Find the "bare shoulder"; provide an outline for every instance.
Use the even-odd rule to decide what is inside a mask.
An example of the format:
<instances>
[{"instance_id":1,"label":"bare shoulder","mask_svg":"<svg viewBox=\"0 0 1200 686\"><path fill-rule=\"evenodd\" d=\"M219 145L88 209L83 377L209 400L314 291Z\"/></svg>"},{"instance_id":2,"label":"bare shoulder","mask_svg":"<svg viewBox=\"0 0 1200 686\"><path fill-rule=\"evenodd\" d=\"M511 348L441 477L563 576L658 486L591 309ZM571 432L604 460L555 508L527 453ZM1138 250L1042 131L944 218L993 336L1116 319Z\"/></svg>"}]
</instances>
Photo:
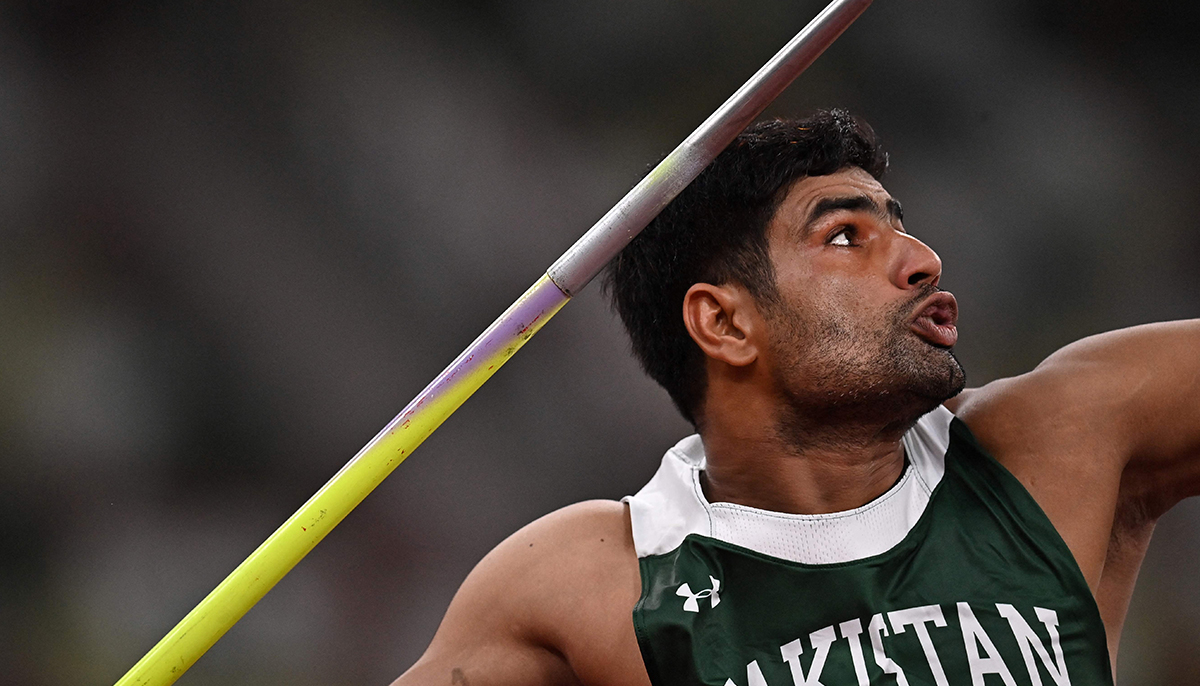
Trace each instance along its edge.
<instances>
[{"instance_id":1,"label":"bare shoulder","mask_svg":"<svg viewBox=\"0 0 1200 686\"><path fill-rule=\"evenodd\" d=\"M1114 530L1114 521L1131 520L1124 528L1137 529L1187 492L1165 492L1161 484L1192 484L1188 464L1180 459L1196 441L1197 413L1180 409L1194 406L1200 383L1200 321L1144 325L1088 337L1055 352L1030 372L967 391L946 405L968 426L984 448L1011 471L1034 497L1072 550L1093 590L1097 589Z\"/></svg>"},{"instance_id":2,"label":"bare shoulder","mask_svg":"<svg viewBox=\"0 0 1200 686\"><path fill-rule=\"evenodd\" d=\"M1075 499L1081 488L1095 496L1108 492L1115 497L1123 471L1146 425L1144 414L1154 408L1134 401L1151 386L1162 386L1161 360L1183 347L1172 340L1180 329L1179 322L1135 327L1088 337L1058 350L1028 373L991 382L985 386L964 392L951 408L973 432L981 444L1025 483L1045 509L1053 509L1057 498Z\"/></svg>"},{"instance_id":3,"label":"bare shoulder","mask_svg":"<svg viewBox=\"0 0 1200 686\"><path fill-rule=\"evenodd\" d=\"M947 404L997 457L1025 452L1081 444L1105 447L1093 455L1095 459L1111 458L1121 464L1132 454L1152 414L1163 408L1151 402L1136 402L1139 396L1150 397L1153 391L1166 388L1172 380L1163 372L1171 369L1190 370L1200 332L1200 320L1140 325L1084 338L1055 352L1030 372L966 391Z\"/></svg>"},{"instance_id":4,"label":"bare shoulder","mask_svg":"<svg viewBox=\"0 0 1200 686\"><path fill-rule=\"evenodd\" d=\"M491 683L639 683L614 678L611 656L632 651L633 666L642 670L630 613L640 594L640 579L626 505L613 501L588 501L557 510L520 529L490 552L469 575L454 598L426 654L396 683L400 684L449 683L463 681L481 686Z\"/></svg>"},{"instance_id":5,"label":"bare shoulder","mask_svg":"<svg viewBox=\"0 0 1200 686\"><path fill-rule=\"evenodd\" d=\"M540 606L555 602L560 598L544 598L544 591L551 588L561 592L577 587L585 587L597 590L611 586L622 570L637 576L637 559L633 542L628 508L623 502L596 500L577 503L548 514L518 531L500 545L481 562L476 572L493 575L520 586L527 592L537 597ZM636 590L640 594L640 580Z\"/></svg>"},{"instance_id":6,"label":"bare shoulder","mask_svg":"<svg viewBox=\"0 0 1200 686\"><path fill-rule=\"evenodd\" d=\"M629 612L640 593L640 578L627 505L621 502L596 500L574 504L544 516L518 531L489 554L472 574L494 587L498 584L512 594L509 602L535 608L539 615L534 619L557 644L569 643L569 637L561 634L572 629L583 607L627 599Z\"/></svg>"}]
</instances>

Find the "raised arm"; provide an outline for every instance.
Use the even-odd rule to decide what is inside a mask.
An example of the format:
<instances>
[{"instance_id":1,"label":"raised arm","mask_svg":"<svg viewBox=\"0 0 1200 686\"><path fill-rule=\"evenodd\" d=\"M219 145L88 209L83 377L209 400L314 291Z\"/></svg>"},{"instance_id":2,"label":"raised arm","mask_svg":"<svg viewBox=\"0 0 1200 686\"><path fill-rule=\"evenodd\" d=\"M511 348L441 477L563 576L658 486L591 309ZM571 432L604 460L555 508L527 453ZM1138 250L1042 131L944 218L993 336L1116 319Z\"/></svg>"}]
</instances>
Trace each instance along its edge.
<instances>
[{"instance_id":1,"label":"raised arm","mask_svg":"<svg viewBox=\"0 0 1200 686\"><path fill-rule=\"evenodd\" d=\"M1200 493L1200 319L1139 326L1089 337L1059 350L1028 374L996 382L967 394L956 410L984 445L1012 468L1040 472L1050 463L1071 472L1081 470L1105 482L1121 478L1120 490L1136 498L1149 514L1159 515L1184 498ZM1071 456L1086 448L1088 459L1081 465L1068 464ZM1101 484L1085 484L1090 489Z\"/></svg>"},{"instance_id":2,"label":"raised arm","mask_svg":"<svg viewBox=\"0 0 1200 686\"><path fill-rule=\"evenodd\" d=\"M483 559L461 585L426 653L392 686L527 686L596 683L630 684L639 682L605 670L641 665L630 613L640 593L640 579L630 537L626 507L621 503L596 501L577 504L543 517L509 537Z\"/></svg>"},{"instance_id":3,"label":"raised arm","mask_svg":"<svg viewBox=\"0 0 1200 686\"><path fill-rule=\"evenodd\" d=\"M986 448L1016 476L1034 496L1071 549L1097 600L1108 631L1110 654L1115 662L1121 629L1137 575L1157 519L1180 500L1200 493L1200 319L1140 326L1086 338L1051 355L1032 372L966 392L952 407Z\"/></svg>"}]
</instances>

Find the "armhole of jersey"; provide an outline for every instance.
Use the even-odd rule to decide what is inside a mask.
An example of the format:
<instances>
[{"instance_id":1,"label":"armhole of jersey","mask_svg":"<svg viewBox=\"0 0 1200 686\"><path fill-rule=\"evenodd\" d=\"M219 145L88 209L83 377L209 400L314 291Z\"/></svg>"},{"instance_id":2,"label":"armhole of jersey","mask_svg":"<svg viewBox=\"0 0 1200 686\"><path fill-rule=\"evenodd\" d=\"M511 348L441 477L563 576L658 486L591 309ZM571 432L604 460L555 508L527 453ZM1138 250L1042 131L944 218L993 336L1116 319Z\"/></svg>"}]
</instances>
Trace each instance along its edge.
<instances>
[{"instance_id":1,"label":"armhole of jersey","mask_svg":"<svg viewBox=\"0 0 1200 686\"><path fill-rule=\"evenodd\" d=\"M635 634L642 660L651 684L659 684L664 683L658 669L658 663L653 653L652 643L644 621L645 610L644 605L649 594L649 580L651 576L646 567L648 559L639 556L638 564L641 583L641 595L633 610L632 616Z\"/></svg>"},{"instance_id":2,"label":"armhole of jersey","mask_svg":"<svg viewBox=\"0 0 1200 686\"><path fill-rule=\"evenodd\" d=\"M1100 613L1098 602L1073 552L1042 507L1019 479L1002 463L988 452L978 441L965 423L956 417L950 426L953 439L967 444L997 476L1000 486L1010 493L1009 501L1014 505L1013 518L1022 526L1031 529L1035 539L1039 537L1049 542L1045 552L1053 552L1063 570L1077 586L1076 592L1088 599L1087 607L1094 613L1093 619L1106 634L1107 628ZM1108 648L1107 635L1103 641L1106 663L1111 664Z\"/></svg>"},{"instance_id":3,"label":"armhole of jersey","mask_svg":"<svg viewBox=\"0 0 1200 686\"><path fill-rule=\"evenodd\" d=\"M955 418L951 428L957 439L967 444L998 477L1001 486L1011 493L1011 502L1018 508L1014 513L1016 519L1024 525L1038 530L1051 542L1058 555L1072 572L1078 582L1092 594L1077 560L1058 530L1039 503L1020 480L1002 463L988 452L978 441L965 423L960 419Z\"/></svg>"}]
</instances>

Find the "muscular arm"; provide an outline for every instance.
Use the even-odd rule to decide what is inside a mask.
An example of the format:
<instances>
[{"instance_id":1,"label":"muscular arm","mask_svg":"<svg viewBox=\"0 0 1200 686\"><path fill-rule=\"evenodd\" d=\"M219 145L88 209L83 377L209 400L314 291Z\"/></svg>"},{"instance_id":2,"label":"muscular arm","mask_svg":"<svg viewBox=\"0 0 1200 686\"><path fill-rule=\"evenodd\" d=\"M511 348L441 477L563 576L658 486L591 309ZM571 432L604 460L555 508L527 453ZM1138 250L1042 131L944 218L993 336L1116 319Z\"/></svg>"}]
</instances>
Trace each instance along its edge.
<instances>
[{"instance_id":1,"label":"muscular arm","mask_svg":"<svg viewBox=\"0 0 1200 686\"><path fill-rule=\"evenodd\" d=\"M972 392L957 406L958 413L996 457L1027 473L1037 488L1058 486L1052 474L1043 474L1050 465L1071 472L1092 473L1106 482L1119 481L1121 491L1135 496L1151 515L1160 515L1182 499L1200 493L1200 319L1134 327L1086 338L1054 353L1029 374L996 382ZM1091 452L1083 465L1057 456L1081 452L1082 447ZM1086 491L1096 484L1083 484Z\"/></svg>"},{"instance_id":2,"label":"muscular arm","mask_svg":"<svg viewBox=\"0 0 1200 686\"><path fill-rule=\"evenodd\" d=\"M630 612L640 593L640 580L624 504L598 501L574 505L541 518L509 537L481 561L460 587L426 653L392 686L470 686L609 683L616 684L640 684L636 676L614 670L632 667L643 675Z\"/></svg>"},{"instance_id":3,"label":"muscular arm","mask_svg":"<svg viewBox=\"0 0 1200 686\"><path fill-rule=\"evenodd\" d=\"M1155 519L1183 499L1200 493L1200 319L1136 327L1084 340L1062 351L1064 369L1060 374L1070 374L1073 368L1106 378L1097 390L1113 392L1117 398L1104 404L1114 426L1106 433L1122 443L1123 478L1121 492L1133 500ZM1056 364L1055 354L1046 363Z\"/></svg>"},{"instance_id":4,"label":"muscular arm","mask_svg":"<svg viewBox=\"0 0 1200 686\"><path fill-rule=\"evenodd\" d=\"M1181 500L1200 493L1200 319L1135 327L1087 338L1056 352L1029 374L998 381L965 394L954 408L983 445L1018 477L1042 507L1073 552L1098 601L1108 630L1113 659L1129 598L1156 519Z\"/></svg>"}]
</instances>

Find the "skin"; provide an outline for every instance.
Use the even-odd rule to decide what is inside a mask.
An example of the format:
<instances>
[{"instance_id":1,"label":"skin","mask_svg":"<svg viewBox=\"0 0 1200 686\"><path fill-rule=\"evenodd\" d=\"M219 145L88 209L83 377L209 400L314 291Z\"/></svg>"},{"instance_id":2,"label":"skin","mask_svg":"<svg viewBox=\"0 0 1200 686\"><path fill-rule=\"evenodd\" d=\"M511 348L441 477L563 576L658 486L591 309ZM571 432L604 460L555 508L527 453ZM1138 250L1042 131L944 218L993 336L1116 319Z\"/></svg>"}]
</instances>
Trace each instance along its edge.
<instances>
[{"instance_id":1,"label":"skin","mask_svg":"<svg viewBox=\"0 0 1200 686\"><path fill-rule=\"evenodd\" d=\"M703 482L707 498L789 513L829 513L863 506L896 483L905 465L900 437L916 418L962 387L945 335L909 323L925 308L942 272L939 258L906 232L883 187L861 169L851 168L827 176L802 178L792 185L766 231L779 297L760 303L738 284L694 284L681 308L688 331L705 354L708 386L699 424L709 462ZM1135 579L1157 519L1179 501L1200 491L1200 320L1141 326L1091 337L1063 348L1027 374L963 392L944 403L966 423L984 447L1018 478L1041 506L1070 549L1099 604L1113 661ZM395 685L586 684L649 685L630 616L642 590L627 508L619 502L595 501L566 507L523 528L485 557L460 588L427 652ZM858 208L835 209L811 221L822 200L865 197Z\"/></svg>"}]
</instances>

